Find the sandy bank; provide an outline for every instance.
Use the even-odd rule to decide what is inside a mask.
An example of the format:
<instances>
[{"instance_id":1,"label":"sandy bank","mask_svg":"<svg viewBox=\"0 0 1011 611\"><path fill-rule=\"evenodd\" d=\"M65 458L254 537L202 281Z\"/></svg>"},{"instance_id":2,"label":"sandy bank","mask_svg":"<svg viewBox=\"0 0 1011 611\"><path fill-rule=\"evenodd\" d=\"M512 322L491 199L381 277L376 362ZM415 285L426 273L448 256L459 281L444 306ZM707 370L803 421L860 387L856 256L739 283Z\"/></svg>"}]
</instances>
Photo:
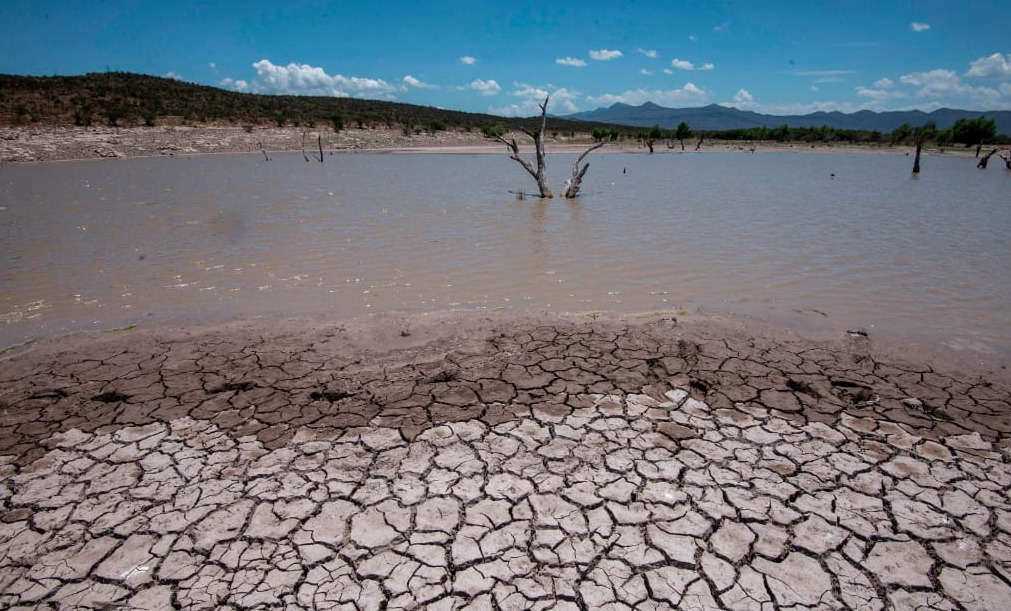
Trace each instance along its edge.
<instances>
[{"instance_id":1,"label":"sandy bank","mask_svg":"<svg viewBox=\"0 0 1011 611\"><path fill-rule=\"evenodd\" d=\"M406 136L399 130L371 129L346 129L336 134L328 130L258 127L250 129L227 126L156 126L125 128L95 127L0 127L0 163L55 161L152 156L168 156L222 153L260 153L261 147L270 152L299 152L303 146L303 133L307 133L306 144L307 152L318 150L317 137L321 138L325 152L379 151L423 153L427 152L468 154L489 153L505 154L505 147L490 141L478 132L451 132ZM814 145L796 143L780 145L766 143L755 147L755 152L775 151L809 153L910 154L911 147L844 146ZM561 137L548 140L548 152L582 152L590 143L584 136L571 139ZM752 152L752 144L718 142L705 142L701 151ZM634 142L610 144L596 152L648 152L643 145ZM660 145L654 148L656 153L680 153L680 146L673 149ZM530 138L517 133L517 140L525 144ZM943 154L971 156L971 151ZM693 152L693 145L687 147L686 153ZM524 146L532 152L532 143Z\"/></svg>"}]
</instances>

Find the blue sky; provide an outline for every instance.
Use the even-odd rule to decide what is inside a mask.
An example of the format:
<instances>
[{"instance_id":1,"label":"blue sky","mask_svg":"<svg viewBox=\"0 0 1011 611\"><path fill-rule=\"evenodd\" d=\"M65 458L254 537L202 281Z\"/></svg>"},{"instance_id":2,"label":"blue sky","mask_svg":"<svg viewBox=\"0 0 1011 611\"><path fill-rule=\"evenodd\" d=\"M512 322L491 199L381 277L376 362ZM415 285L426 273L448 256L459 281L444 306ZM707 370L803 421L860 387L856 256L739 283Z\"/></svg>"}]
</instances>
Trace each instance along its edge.
<instances>
[{"instance_id":1,"label":"blue sky","mask_svg":"<svg viewBox=\"0 0 1011 611\"><path fill-rule=\"evenodd\" d=\"M371 2L291 1L0 0L0 73L41 75L74 74L111 70L137 72L249 92L366 97L504 115L536 115L536 103L550 93L552 114L565 114L623 102L636 105L649 101L672 108L716 103L775 114L837 111L956 108L976 110L1011 109L1011 4L1006 0L835 1L733 0L698 2L639 0L540 2L413 1Z\"/></svg>"}]
</instances>

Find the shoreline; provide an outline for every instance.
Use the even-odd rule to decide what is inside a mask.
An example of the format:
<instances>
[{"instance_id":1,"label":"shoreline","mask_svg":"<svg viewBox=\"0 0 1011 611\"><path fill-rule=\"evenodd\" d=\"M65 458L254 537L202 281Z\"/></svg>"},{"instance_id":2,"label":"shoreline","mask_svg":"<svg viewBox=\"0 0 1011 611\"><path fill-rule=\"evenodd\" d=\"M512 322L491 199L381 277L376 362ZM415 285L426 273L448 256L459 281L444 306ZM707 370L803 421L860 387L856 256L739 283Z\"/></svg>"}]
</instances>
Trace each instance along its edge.
<instances>
[{"instance_id":1,"label":"shoreline","mask_svg":"<svg viewBox=\"0 0 1011 611\"><path fill-rule=\"evenodd\" d=\"M338 133L325 130L290 128L215 126L94 127L0 127L0 164L153 157L194 156L209 154L249 154L302 152L303 134L307 134L307 153L315 152L316 136L322 139L324 154L362 152L401 154L508 154L504 145L490 141L478 132L450 132L404 136L399 129L345 129ZM787 144L739 142L706 141L700 152L764 152L911 155L912 146L845 145L792 143ZM586 136L572 139L566 137L550 138L546 144L547 153L580 153L593 144ZM643 144L634 141L610 143L594 154L634 153L649 154ZM943 152L937 149L927 149L923 155L973 157L974 149ZM659 143L654 154L694 154L693 146L669 148ZM507 134L515 138L532 155L532 145L524 134Z\"/></svg>"}]
</instances>

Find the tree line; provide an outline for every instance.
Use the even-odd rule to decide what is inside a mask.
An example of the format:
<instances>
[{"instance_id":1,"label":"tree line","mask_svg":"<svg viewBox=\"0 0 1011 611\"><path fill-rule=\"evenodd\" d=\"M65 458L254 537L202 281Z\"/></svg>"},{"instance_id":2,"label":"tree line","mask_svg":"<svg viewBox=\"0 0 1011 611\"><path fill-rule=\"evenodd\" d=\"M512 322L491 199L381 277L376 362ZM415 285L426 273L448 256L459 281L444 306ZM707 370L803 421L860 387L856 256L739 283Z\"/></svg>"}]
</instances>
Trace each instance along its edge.
<instances>
[{"instance_id":1,"label":"tree line","mask_svg":"<svg viewBox=\"0 0 1011 611\"><path fill-rule=\"evenodd\" d=\"M832 143L898 145L915 145L920 134L929 133L927 140L939 146L963 145L967 148L983 144L1004 145L1011 144L1011 137L997 133L996 122L984 116L972 119L959 119L950 127L938 130L934 121L921 126L903 124L890 132L844 129L824 125L819 127L792 127L786 124L774 128L766 127L740 128L721 130L693 131L687 123L681 122L675 130L661 129L657 124L648 130L613 127L595 128L591 134L596 141L619 141L624 140L651 141L681 142L699 136L709 140L791 143Z\"/></svg>"}]
</instances>

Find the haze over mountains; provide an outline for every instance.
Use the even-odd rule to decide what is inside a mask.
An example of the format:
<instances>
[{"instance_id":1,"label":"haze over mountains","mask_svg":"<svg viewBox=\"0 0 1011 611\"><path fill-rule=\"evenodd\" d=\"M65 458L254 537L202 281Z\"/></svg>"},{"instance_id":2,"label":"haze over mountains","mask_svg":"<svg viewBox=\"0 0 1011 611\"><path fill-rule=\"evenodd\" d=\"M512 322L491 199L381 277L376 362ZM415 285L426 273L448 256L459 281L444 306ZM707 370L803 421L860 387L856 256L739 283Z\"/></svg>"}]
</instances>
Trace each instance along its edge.
<instances>
[{"instance_id":1,"label":"haze over mountains","mask_svg":"<svg viewBox=\"0 0 1011 611\"><path fill-rule=\"evenodd\" d=\"M816 112L804 115L769 115L713 104L701 107L675 109L663 107L651 102L647 102L639 106L617 103L609 107L562 116L561 118L642 127L657 125L665 129L673 129L683 120L694 130L720 130L762 127L774 128L786 124L792 127L820 127L824 125L839 129L890 132L904 123L916 127L934 120L940 130L949 127L961 118L973 119L982 116L996 121L998 133L1011 135L1011 111L971 111L943 108L927 113L920 110L876 112L866 110L848 114L839 112Z\"/></svg>"}]
</instances>

